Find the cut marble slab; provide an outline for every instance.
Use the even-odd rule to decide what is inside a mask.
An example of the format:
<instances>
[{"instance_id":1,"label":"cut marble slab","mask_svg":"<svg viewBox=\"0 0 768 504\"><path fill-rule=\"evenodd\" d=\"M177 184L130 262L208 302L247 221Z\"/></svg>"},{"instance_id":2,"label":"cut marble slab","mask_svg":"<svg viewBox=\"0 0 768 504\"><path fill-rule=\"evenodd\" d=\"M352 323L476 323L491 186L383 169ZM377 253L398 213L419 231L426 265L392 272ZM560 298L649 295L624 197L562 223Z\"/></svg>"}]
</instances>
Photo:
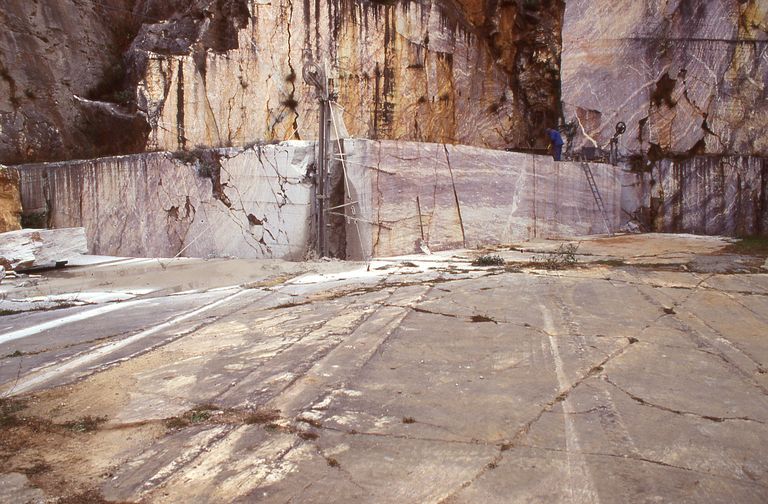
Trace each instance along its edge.
<instances>
[{"instance_id":1,"label":"cut marble slab","mask_svg":"<svg viewBox=\"0 0 768 504\"><path fill-rule=\"evenodd\" d=\"M36 267L52 267L62 263L66 263L70 258L87 253L87 243L84 227L48 230L42 229L26 229L0 234L0 264L10 270L24 270Z\"/></svg>"}]
</instances>

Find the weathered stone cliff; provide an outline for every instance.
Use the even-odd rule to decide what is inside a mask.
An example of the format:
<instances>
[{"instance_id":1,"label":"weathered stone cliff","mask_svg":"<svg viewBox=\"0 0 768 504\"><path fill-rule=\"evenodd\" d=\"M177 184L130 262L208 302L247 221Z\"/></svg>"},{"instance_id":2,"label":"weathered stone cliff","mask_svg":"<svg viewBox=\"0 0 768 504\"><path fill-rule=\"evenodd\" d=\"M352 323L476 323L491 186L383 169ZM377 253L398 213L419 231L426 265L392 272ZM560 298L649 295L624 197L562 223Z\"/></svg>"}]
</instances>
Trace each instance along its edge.
<instances>
[{"instance_id":1,"label":"weathered stone cliff","mask_svg":"<svg viewBox=\"0 0 768 504\"><path fill-rule=\"evenodd\" d=\"M485 13L468 18L462 7L435 1L414 2L314 1L279 0L272 2L234 2L238 15L237 22L218 28L216 14L203 22L196 36L169 46L165 25L145 25L133 44L130 57L143 72L137 90L138 107L147 113L152 129L147 148L174 149L198 145L240 145L256 139L317 138L317 106L313 90L301 80L302 66L307 54L325 66L345 112L344 119L351 134L358 137L451 142L494 147L529 144L534 134L533 119L556 118L559 40L545 46L528 67L523 60L527 52L516 44L513 35L527 33L522 20L520 30L513 25L523 14L515 1L512 9L484 3ZM528 75L549 64L550 74L536 82Z\"/></svg>"},{"instance_id":2,"label":"weathered stone cliff","mask_svg":"<svg viewBox=\"0 0 768 504\"><path fill-rule=\"evenodd\" d=\"M144 122L118 103L126 98L122 88L125 75L121 54L128 42L132 19L131 0L112 0L86 1L67 0L47 1L4 0L0 9L0 162L10 164L42 160L92 157L118 151L131 152L144 149Z\"/></svg>"},{"instance_id":3,"label":"weathered stone cliff","mask_svg":"<svg viewBox=\"0 0 768 504\"><path fill-rule=\"evenodd\" d=\"M544 124L554 124L559 114L559 55L563 1L432 0L408 1L340 0L171 0L110 0L106 2L64 0L51 7L12 0L0 17L0 75L8 97L0 96L0 160L9 163L65 159L150 150L173 150L203 146L239 146L262 140L312 139L317 136L317 107L313 89L302 81L302 67L307 55L326 66L351 135L358 137L460 143L491 147L532 147L542 142L539 131Z\"/></svg>"},{"instance_id":4,"label":"weathered stone cliff","mask_svg":"<svg viewBox=\"0 0 768 504\"><path fill-rule=\"evenodd\" d=\"M759 158L743 156L698 156L687 160L666 160L656 163L651 172L645 173L637 179L642 195L644 211L648 213L643 218L652 230L664 232L681 232L699 234L737 236L768 235L768 160Z\"/></svg>"},{"instance_id":5,"label":"weathered stone cliff","mask_svg":"<svg viewBox=\"0 0 768 504\"><path fill-rule=\"evenodd\" d=\"M22 208L19 189L19 178L17 173L0 165L0 233L21 229L20 220L20 216L22 212Z\"/></svg>"},{"instance_id":6,"label":"weathered stone cliff","mask_svg":"<svg viewBox=\"0 0 768 504\"><path fill-rule=\"evenodd\" d=\"M658 158L668 155L715 154L768 155L768 3L764 0L632 0L601 1L573 0L567 2L563 30L562 96L566 121L577 122L576 146L606 146L618 121L626 122L627 131L621 139L622 149L628 154L645 154Z\"/></svg>"}]
</instances>

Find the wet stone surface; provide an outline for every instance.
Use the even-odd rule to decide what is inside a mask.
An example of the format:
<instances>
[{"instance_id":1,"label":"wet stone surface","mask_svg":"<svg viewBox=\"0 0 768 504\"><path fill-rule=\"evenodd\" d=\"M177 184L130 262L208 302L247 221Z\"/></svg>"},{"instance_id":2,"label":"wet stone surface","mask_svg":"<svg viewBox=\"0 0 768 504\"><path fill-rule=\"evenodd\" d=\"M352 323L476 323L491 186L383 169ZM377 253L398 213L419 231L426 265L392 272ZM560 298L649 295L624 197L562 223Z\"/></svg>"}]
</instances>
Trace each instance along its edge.
<instances>
[{"instance_id":1,"label":"wet stone surface","mask_svg":"<svg viewBox=\"0 0 768 504\"><path fill-rule=\"evenodd\" d=\"M528 242L486 251L458 251L356 263L311 263L290 278L267 281L289 263L251 274L250 287L198 284L198 294L168 294L172 277L157 276L153 291L130 301L108 301L97 307L133 302L130 329L120 310L38 331L52 312L35 312L14 320L15 339L4 325L0 337L0 368L5 390L0 438L2 491L16 499L92 495L119 502L431 502L435 503L582 502L765 502L768 497L768 461L762 448L768 438L768 278L755 258L722 253L729 244L720 239L671 235L644 235L586 240L580 243L574 266L547 270L540 258L557 251L560 242ZM100 277L116 267L113 289L131 289L130 264L101 267ZM483 252L501 256L506 266L476 267L470 263ZM72 275L44 280L49 293L72 289ZM62 351L56 341L79 342L76 352ZM225 272L237 261L211 265ZM198 267L197 261L187 261L177 271ZM86 284L91 265L78 270Z\"/></svg>"}]
</instances>

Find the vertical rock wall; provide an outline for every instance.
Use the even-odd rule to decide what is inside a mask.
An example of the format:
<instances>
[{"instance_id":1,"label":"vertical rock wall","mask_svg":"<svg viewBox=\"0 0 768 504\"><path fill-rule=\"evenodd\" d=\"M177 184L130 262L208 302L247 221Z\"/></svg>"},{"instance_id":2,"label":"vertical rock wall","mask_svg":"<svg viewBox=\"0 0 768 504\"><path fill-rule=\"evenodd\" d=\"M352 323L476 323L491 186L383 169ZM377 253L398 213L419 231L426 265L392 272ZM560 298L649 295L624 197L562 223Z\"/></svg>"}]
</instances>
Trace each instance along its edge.
<instances>
[{"instance_id":1,"label":"vertical rock wall","mask_svg":"<svg viewBox=\"0 0 768 504\"><path fill-rule=\"evenodd\" d=\"M225 256L302 259L308 250L312 188L307 175L314 158L314 144L306 142L288 142L283 144L258 146L249 149L197 152L178 159L166 154L148 154L18 167L25 212L45 221L49 227L85 227L90 253L121 256L172 257L177 255L194 257Z\"/></svg>"},{"instance_id":2,"label":"vertical rock wall","mask_svg":"<svg viewBox=\"0 0 768 504\"><path fill-rule=\"evenodd\" d=\"M608 232L596 204L580 163L556 163L550 157L490 150L464 146L407 142L353 140L344 142L351 190L349 199L359 204L359 211L347 225L347 257L357 259L419 252L417 241L422 240L435 250L507 243L534 238L560 238ZM606 206L609 225L616 231L622 220L621 199L625 175L619 167L592 164L591 168Z\"/></svg>"},{"instance_id":3,"label":"vertical rock wall","mask_svg":"<svg viewBox=\"0 0 768 504\"><path fill-rule=\"evenodd\" d=\"M20 217L22 210L19 189L19 179L18 175L14 170L10 170L0 165L0 233L21 229Z\"/></svg>"},{"instance_id":4,"label":"vertical rock wall","mask_svg":"<svg viewBox=\"0 0 768 504\"><path fill-rule=\"evenodd\" d=\"M133 0L105 0L93 1L59 0L53 1L3 0L0 10L0 162L7 164L97 156L117 152L133 152L144 149L144 143L136 139L147 135L142 129L142 121L120 107L120 87L124 78L122 52L128 44ZM99 104L93 100L108 100Z\"/></svg>"},{"instance_id":5,"label":"vertical rock wall","mask_svg":"<svg viewBox=\"0 0 768 504\"><path fill-rule=\"evenodd\" d=\"M152 130L146 148L172 150L203 145L242 145L254 139L279 140L317 137L317 105L313 89L302 81L302 68L306 53L325 65L344 111L344 120L351 134L360 137L460 143L490 147L528 144L530 135L524 94L517 94L511 78L514 68L507 69L492 51L487 40L455 9L451 10L437 2L402 2L382 3L363 1L276 0L271 2L247 1L248 15L242 28L230 27L232 47L221 52L193 43L185 54L172 54L149 26L137 37L133 50L135 60L145 62L144 73L138 87L137 101L149 119ZM551 96L538 107L553 109L557 99Z\"/></svg>"},{"instance_id":6,"label":"vertical rock wall","mask_svg":"<svg viewBox=\"0 0 768 504\"><path fill-rule=\"evenodd\" d=\"M751 235L768 235L768 162L763 158L735 156L731 157L697 157L686 160L665 160L657 163L650 173L643 174L641 185L648 219L653 230L665 232L680 232L713 235L746 236Z\"/></svg>"},{"instance_id":7,"label":"vertical rock wall","mask_svg":"<svg viewBox=\"0 0 768 504\"><path fill-rule=\"evenodd\" d=\"M630 154L646 154L656 159L671 155L715 154L768 155L768 3L763 0L627 0L605 1L572 0L567 2L563 30L562 96L566 121L577 122L576 146L606 146L618 121L626 122L627 131L621 139L623 152Z\"/></svg>"}]
</instances>

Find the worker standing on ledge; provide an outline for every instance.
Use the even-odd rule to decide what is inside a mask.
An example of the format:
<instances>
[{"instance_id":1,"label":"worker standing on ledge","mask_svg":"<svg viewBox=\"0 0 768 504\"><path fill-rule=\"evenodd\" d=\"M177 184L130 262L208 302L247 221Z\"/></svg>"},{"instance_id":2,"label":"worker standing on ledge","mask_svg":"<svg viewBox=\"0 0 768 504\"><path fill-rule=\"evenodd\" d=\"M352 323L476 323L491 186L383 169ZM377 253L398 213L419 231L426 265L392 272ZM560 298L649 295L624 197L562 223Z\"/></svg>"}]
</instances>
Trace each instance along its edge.
<instances>
[{"instance_id":1,"label":"worker standing on ledge","mask_svg":"<svg viewBox=\"0 0 768 504\"><path fill-rule=\"evenodd\" d=\"M551 143L553 157L555 161L560 161L562 153L562 147L564 143L561 135L558 130L548 128L546 131Z\"/></svg>"}]
</instances>

